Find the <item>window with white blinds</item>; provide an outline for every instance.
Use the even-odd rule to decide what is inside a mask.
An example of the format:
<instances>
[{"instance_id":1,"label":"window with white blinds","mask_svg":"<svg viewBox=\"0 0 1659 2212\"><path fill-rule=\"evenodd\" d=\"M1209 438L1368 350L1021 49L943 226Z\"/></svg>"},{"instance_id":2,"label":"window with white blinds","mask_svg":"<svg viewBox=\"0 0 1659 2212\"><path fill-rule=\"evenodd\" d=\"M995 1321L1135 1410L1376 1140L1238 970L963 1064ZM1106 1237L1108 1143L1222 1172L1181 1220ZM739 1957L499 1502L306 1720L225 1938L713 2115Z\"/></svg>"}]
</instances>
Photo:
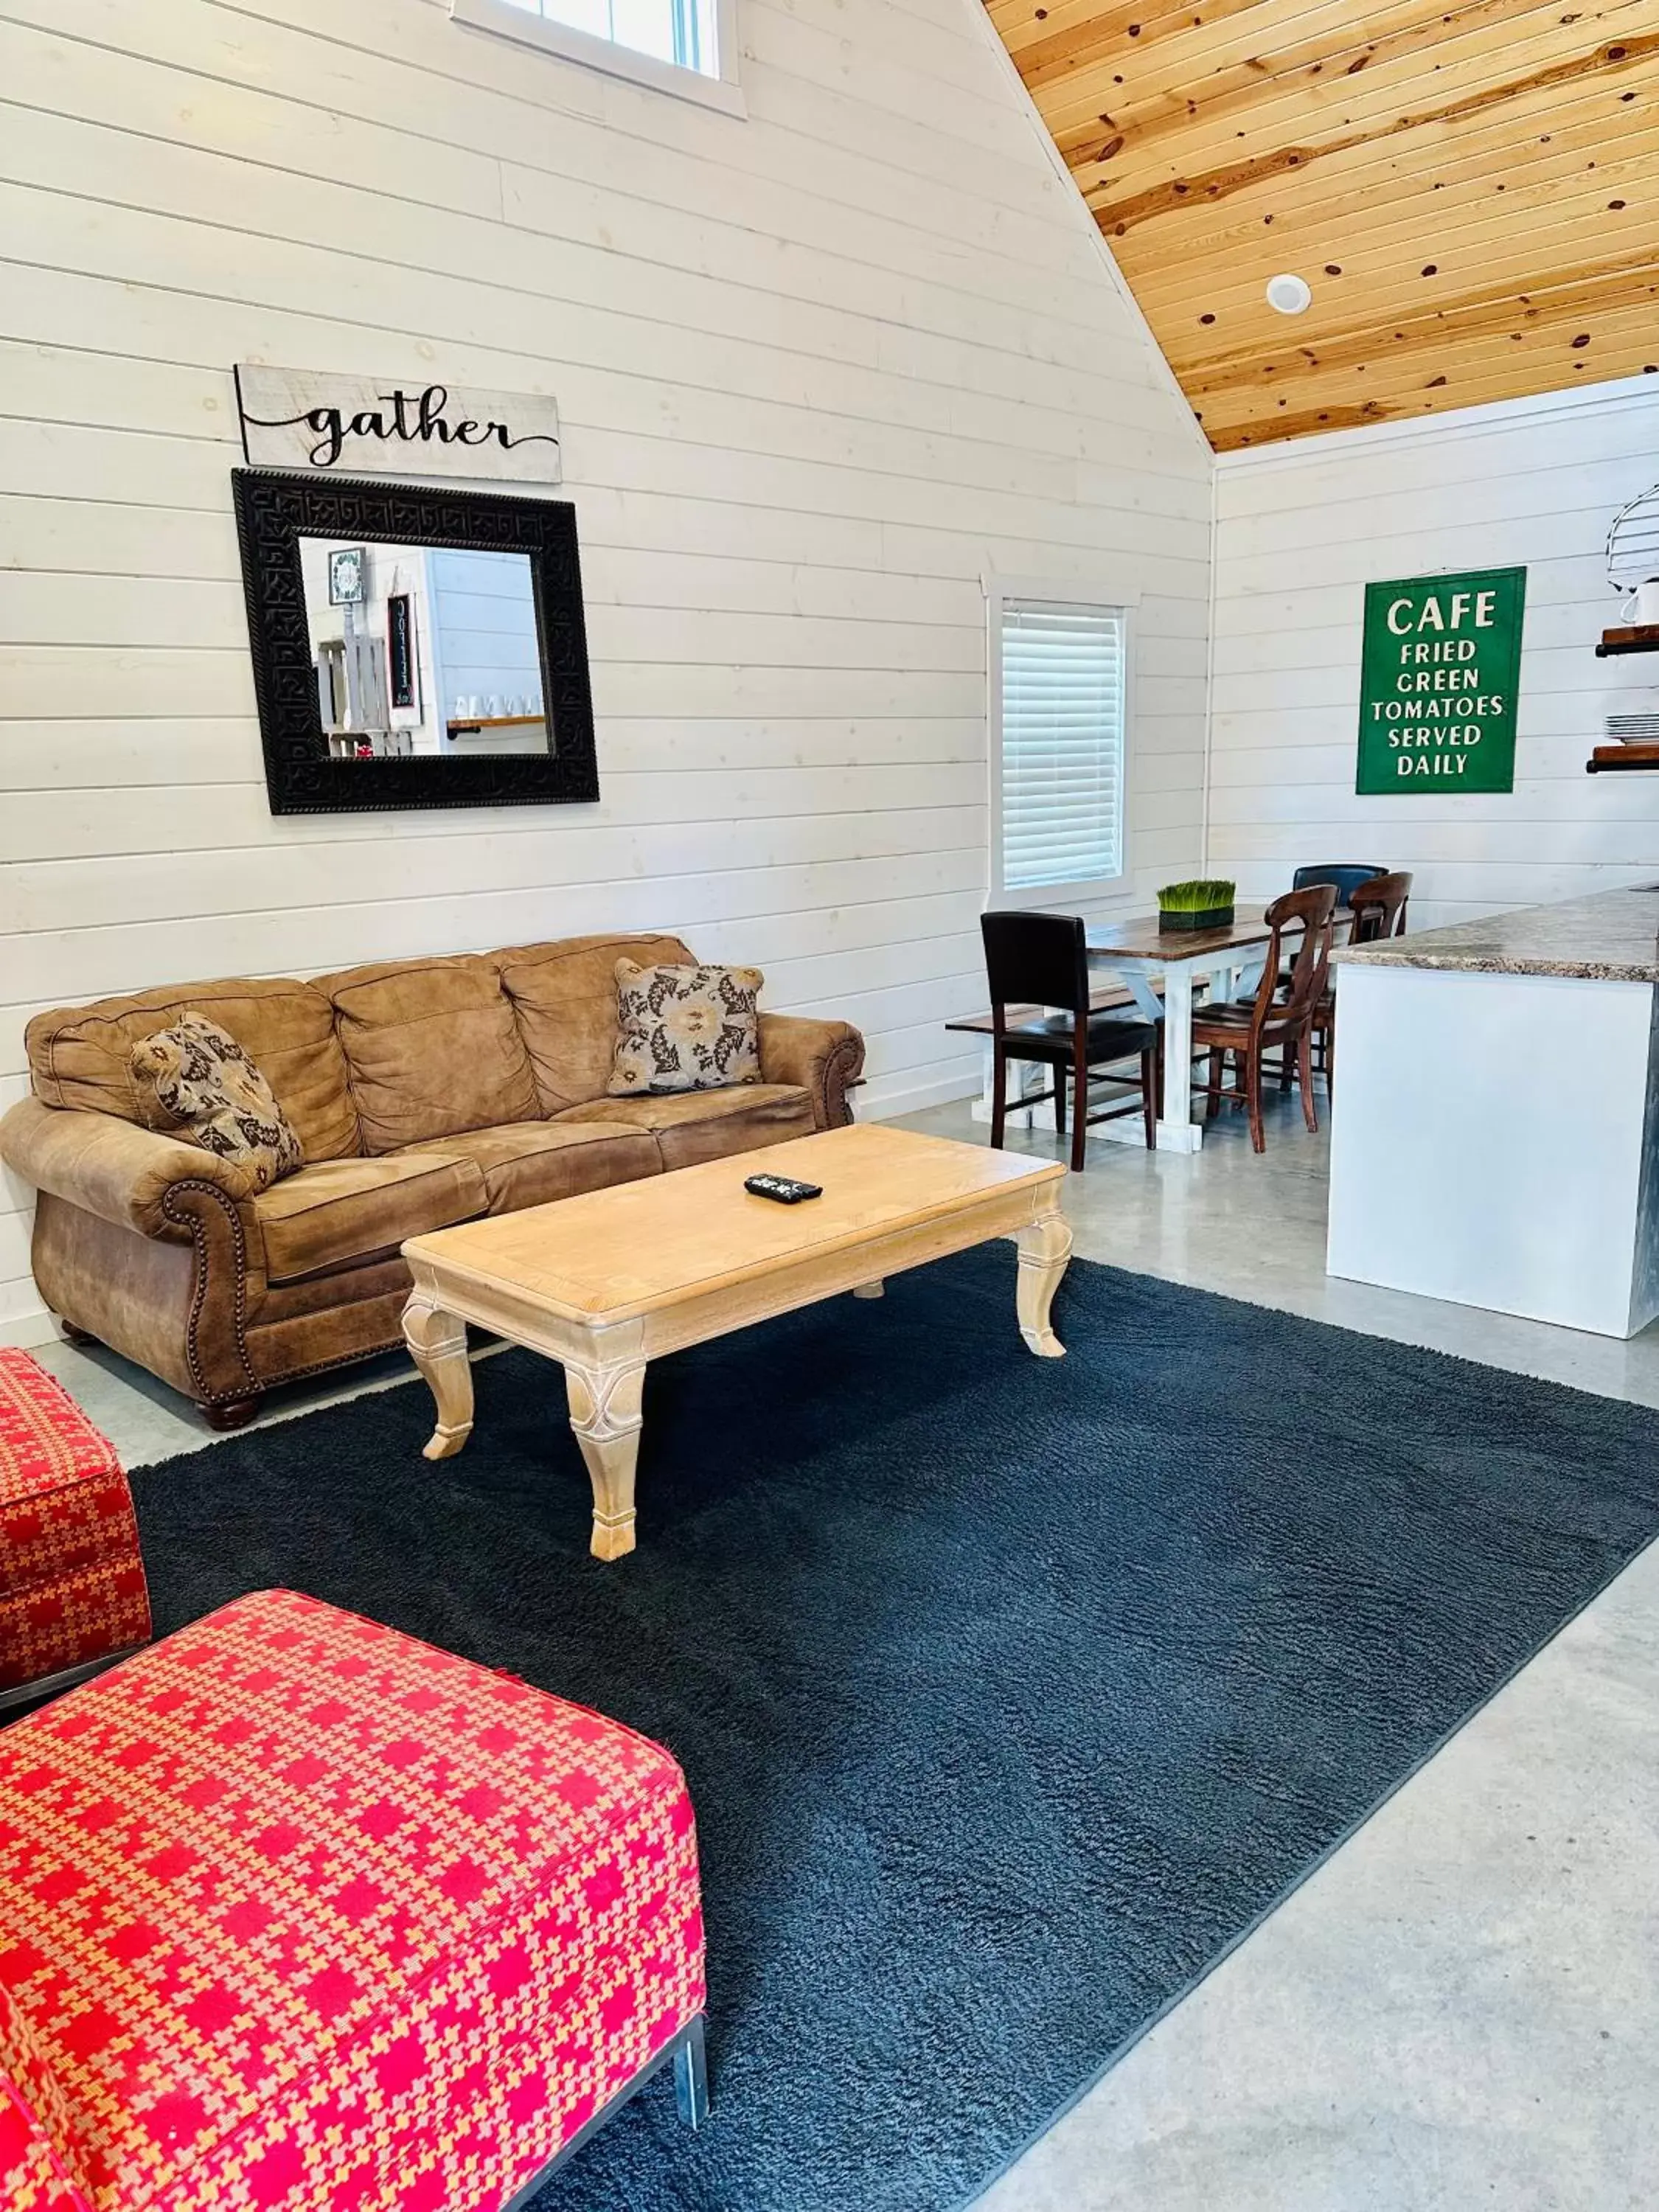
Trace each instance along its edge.
<instances>
[{"instance_id":1,"label":"window with white blinds","mask_svg":"<svg viewBox=\"0 0 1659 2212\"><path fill-rule=\"evenodd\" d=\"M1007 891L1082 887L1115 878L1122 872L1127 623L1123 608L1022 599L1000 601L1000 889Z\"/></svg>"}]
</instances>

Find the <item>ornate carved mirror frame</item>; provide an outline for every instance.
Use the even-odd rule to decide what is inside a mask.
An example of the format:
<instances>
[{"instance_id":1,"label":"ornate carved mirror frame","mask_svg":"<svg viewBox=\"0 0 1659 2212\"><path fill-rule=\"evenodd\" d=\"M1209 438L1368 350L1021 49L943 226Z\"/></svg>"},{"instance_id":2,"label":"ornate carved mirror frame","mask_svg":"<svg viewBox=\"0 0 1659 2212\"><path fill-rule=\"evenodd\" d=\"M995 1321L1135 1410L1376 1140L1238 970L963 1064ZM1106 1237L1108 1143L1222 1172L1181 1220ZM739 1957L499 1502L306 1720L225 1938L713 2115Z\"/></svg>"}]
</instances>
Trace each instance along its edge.
<instances>
[{"instance_id":1,"label":"ornate carved mirror frame","mask_svg":"<svg viewBox=\"0 0 1659 2212\"><path fill-rule=\"evenodd\" d=\"M274 814L592 802L599 797L574 507L568 502L369 480L344 480L238 468L232 475L252 661L270 810ZM301 537L515 553L529 556L550 744L546 753L332 758L322 722L299 549Z\"/></svg>"}]
</instances>

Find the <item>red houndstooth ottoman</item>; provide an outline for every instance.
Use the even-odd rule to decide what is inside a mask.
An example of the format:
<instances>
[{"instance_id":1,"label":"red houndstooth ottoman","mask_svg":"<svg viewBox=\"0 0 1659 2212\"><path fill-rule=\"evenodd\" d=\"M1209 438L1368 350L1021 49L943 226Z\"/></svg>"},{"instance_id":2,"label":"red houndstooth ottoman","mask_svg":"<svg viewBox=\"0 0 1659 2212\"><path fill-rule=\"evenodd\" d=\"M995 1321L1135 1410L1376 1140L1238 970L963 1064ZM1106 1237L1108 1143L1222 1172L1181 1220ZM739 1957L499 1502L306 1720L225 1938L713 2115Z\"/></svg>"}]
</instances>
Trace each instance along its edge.
<instances>
[{"instance_id":1,"label":"red houndstooth ottoman","mask_svg":"<svg viewBox=\"0 0 1659 2212\"><path fill-rule=\"evenodd\" d=\"M60 1386L25 1352L0 1348L0 1693L94 1665L148 1640L151 1625L146 1584L129 1485L113 1449Z\"/></svg>"},{"instance_id":2,"label":"red houndstooth ottoman","mask_svg":"<svg viewBox=\"0 0 1659 2212\"><path fill-rule=\"evenodd\" d=\"M703 1950L694 1821L682 1773L666 1753L621 1725L316 1601L280 1590L240 1600L0 1733L0 2205L27 2212L498 2212L672 2052L685 2118L701 2118Z\"/></svg>"}]
</instances>

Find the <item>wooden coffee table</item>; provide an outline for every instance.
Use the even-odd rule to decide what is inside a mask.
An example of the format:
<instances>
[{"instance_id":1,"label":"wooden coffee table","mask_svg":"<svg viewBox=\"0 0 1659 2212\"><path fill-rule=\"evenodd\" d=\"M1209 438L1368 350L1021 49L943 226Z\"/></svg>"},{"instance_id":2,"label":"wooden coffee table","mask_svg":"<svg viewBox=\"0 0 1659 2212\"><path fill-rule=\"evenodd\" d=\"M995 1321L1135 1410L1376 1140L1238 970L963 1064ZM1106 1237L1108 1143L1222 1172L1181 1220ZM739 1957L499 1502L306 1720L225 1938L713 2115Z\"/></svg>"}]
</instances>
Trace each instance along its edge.
<instances>
[{"instance_id":1,"label":"wooden coffee table","mask_svg":"<svg viewBox=\"0 0 1659 2212\"><path fill-rule=\"evenodd\" d=\"M1049 1324L1051 1302L1069 1257L1073 1236L1059 1209L1060 1164L876 1125L851 1127L416 1237L402 1246L416 1283L403 1318L409 1349L435 1397L439 1419L425 1456L438 1460L459 1451L472 1428L474 1400L465 1325L471 1321L563 1365L570 1417L593 1486L592 1553L609 1561L633 1550L642 1381L651 1358L844 1291L878 1297L884 1277L1000 1236L1018 1240L1017 1318L1032 1352L1054 1358L1064 1352ZM823 1197L788 1207L745 1193L744 1176L762 1170L823 1184Z\"/></svg>"}]
</instances>

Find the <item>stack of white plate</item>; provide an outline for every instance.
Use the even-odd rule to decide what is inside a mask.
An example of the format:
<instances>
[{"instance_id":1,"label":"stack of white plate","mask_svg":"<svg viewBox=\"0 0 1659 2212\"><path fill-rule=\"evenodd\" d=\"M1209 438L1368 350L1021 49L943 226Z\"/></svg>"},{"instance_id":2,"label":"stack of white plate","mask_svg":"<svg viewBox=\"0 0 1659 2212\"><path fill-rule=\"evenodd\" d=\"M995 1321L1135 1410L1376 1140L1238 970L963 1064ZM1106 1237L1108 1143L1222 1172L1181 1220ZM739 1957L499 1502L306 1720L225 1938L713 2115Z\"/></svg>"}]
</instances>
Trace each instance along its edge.
<instances>
[{"instance_id":1,"label":"stack of white plate","mask_svg":"<svg viewBox=\"0 0 1659 2212\"><path fill-rule=\"evenodd\" d=\"M1626 744L1659 743L1659 708L1645 711L1607 714L1604 720L1607 741Z\"/></svg>"}]
</instances>

